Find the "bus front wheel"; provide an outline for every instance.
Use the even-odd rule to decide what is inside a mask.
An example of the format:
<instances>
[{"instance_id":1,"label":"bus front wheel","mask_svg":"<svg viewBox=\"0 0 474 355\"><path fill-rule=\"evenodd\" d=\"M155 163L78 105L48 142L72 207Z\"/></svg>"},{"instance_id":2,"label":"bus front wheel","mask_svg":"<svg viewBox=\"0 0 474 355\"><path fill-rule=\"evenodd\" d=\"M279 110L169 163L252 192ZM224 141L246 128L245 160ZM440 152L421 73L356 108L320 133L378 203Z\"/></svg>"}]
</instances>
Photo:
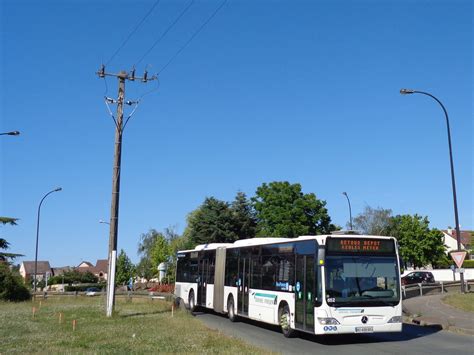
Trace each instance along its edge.
<instances>
[{"instance_id":1,"label":"bus front wheel","mask_svg":"<svg viewBox=\"0 0 474 355\"><path fill-rule=\"evenodd\" d=\"M235 322L237 319L237 315L236 317L235 310L234 301L232 296L230 296L228 300L227 308L228 310L228 315L229 319L231 322Z\"/></svg>"},{"instance_id":2,"label":"bus front wheel","mask_svg":"<svg viewBox=\"0 0 474 355\"><path fill-rule=\"evenodd\" d=\"M195 303L194 292L192 289L189 294L188 302L189 308L190 311L193 312L195 308Z\"/></svg>"},{"instance_id":3,"label":"bus front wheel","mask_svg":"<svg viewBox=\"0 0 474 355\"><path fill-rule=\"evenodd\" d=\"M282 331L283 335L288 338L293 337L295 332L294 329L292 329L290 325L291 321L291 314L288 305L286 305L279 311L280 315L279 320L280 318L280 324Z\"/></svg>"}]
</instances>

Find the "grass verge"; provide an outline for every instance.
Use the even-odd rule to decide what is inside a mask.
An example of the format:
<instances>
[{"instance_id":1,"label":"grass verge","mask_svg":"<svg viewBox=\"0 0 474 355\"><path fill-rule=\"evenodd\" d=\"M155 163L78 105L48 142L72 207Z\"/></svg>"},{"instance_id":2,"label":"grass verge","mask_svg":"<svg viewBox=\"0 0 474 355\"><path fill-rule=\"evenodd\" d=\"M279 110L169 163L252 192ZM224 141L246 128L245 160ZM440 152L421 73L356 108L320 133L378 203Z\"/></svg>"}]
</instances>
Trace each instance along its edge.
<instances>
[{"instance_id":1,"label":"grass verge","mask_svg":"<svg viewBox=\"0 0 474 355\"><path fill-rule=\"evenodd\" d=\"M474 293L468 293L464 294L458 293L459 294L455 294L449 295L447 296L442 299L443 302L452 306L459 309L470 312L474 312Z\"/></svg>"},{"instance_id":2,"label":"grass verge","mask_svg":"<svg viewBox=\"0 0 474 355\"><path fill-rule=\"evenodd\" d=\"M264 354L269 352L224 335L217 331L208 329L200 322L185 311L175 311L171 317L171 303L157 300L135 298L131 301L117 298L114 317L108 319L105 315L104 297L63 297L51 297L47 300L33 302L15 303L0 302L0 354L7 353L147 353L255 353ZM33 318L33 307L37 309ZM76 330L72 325L76 320Z\"/></svg>"}]
</instances>

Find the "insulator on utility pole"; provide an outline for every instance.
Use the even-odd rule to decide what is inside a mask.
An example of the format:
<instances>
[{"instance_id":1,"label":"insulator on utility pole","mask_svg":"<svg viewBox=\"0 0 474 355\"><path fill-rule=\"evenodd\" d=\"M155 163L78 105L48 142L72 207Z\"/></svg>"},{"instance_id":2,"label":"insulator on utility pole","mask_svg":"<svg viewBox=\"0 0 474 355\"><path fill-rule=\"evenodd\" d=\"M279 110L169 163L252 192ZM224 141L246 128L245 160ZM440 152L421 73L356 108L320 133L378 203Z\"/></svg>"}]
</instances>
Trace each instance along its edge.
<instances>
[{"instance_id":1,"label":"insulator on utility pole","mask_svg":"<svg viewBox=\"0 0 474 355\"><path fill-rule=\"evenodd\" d=\"M105 66L106 65L102 64L100 69L97 73L100 78L104 78L105 76Z\"/></svg>"}]
</instances>

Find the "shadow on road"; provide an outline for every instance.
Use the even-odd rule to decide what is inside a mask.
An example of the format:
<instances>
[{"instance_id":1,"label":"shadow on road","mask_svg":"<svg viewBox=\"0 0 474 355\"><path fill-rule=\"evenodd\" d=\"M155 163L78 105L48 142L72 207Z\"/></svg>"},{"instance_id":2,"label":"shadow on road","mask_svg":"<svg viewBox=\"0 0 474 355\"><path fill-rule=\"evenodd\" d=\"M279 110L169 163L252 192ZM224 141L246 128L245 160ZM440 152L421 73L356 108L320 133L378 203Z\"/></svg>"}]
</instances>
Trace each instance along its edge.
<instances>
[{"instance_id":1,"label":"shadow on road","mask_svg":"<svg viewBox=\"0 0 474 355\"><path fill-rule=\"evenodd\" d=\"M298 331L296 337L304 340L326 345L337 345L360 344L364 344L386 342L401 342L431 335L439 332L442 328L432 327L426 327L409 324L403 324L403 330L399 333L385 333L363 334L322 335L315 335ZM274 332L281 333L280 327L244 318L239 318L238 321L249 325ZM209 314L224 318L228 318L226 316L209 310L204 311L200 310L193 312L192 314L197 317Z\"/></svg>"}]
</instances>

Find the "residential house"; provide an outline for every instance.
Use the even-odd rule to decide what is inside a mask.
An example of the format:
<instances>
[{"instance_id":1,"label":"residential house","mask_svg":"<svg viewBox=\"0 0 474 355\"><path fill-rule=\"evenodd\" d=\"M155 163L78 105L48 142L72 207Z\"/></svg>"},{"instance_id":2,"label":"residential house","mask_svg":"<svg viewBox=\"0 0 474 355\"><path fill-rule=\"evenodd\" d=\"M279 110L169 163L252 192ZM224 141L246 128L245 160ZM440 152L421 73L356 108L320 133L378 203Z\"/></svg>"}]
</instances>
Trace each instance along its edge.
<instances>
[{"instance_id":1,"label":"residential house","mask_svg":"<svg viewBox=\"0 0 474 355\"><path fill-rule=\"evenodd\" d=\"M108 260L104 259L100 259L96 261L96 265L95 266L91 263L87 261L83 261L74 269L80 272L90 272L99 278L99 281L103 281L107 280L108 268Z\"/></svg>"},{"instance_id":2,"label":"residential house","mask_svg":"<svg viewBox=\"0 0 474 355\"><path fill-rule=\"evenodd\" d=\"M442 230L444 241L446 248L446 253L453 251L458 251L457 240L457 235L456 230L450 228L446 230ZM473 237L473 231L461 230L460 235L461 249L464 250L468 249L472 249L473 245L472 241Z\"/></svg>"},{"instance_id":3,"label":"residential house","mask_svg":"<svg viewBox=\"0 0 474 355\"><path fill-rule=\"evenodd\" d=\"M20 273L26 283L28 279L34 279L35 269L35 261L23 261L20 266ZM37 271L36 269L37 280L42 280L47 276L49 277L53 275L53 271L50 265L49 261L37 261Z\"/></svg>"}]
</instances>

